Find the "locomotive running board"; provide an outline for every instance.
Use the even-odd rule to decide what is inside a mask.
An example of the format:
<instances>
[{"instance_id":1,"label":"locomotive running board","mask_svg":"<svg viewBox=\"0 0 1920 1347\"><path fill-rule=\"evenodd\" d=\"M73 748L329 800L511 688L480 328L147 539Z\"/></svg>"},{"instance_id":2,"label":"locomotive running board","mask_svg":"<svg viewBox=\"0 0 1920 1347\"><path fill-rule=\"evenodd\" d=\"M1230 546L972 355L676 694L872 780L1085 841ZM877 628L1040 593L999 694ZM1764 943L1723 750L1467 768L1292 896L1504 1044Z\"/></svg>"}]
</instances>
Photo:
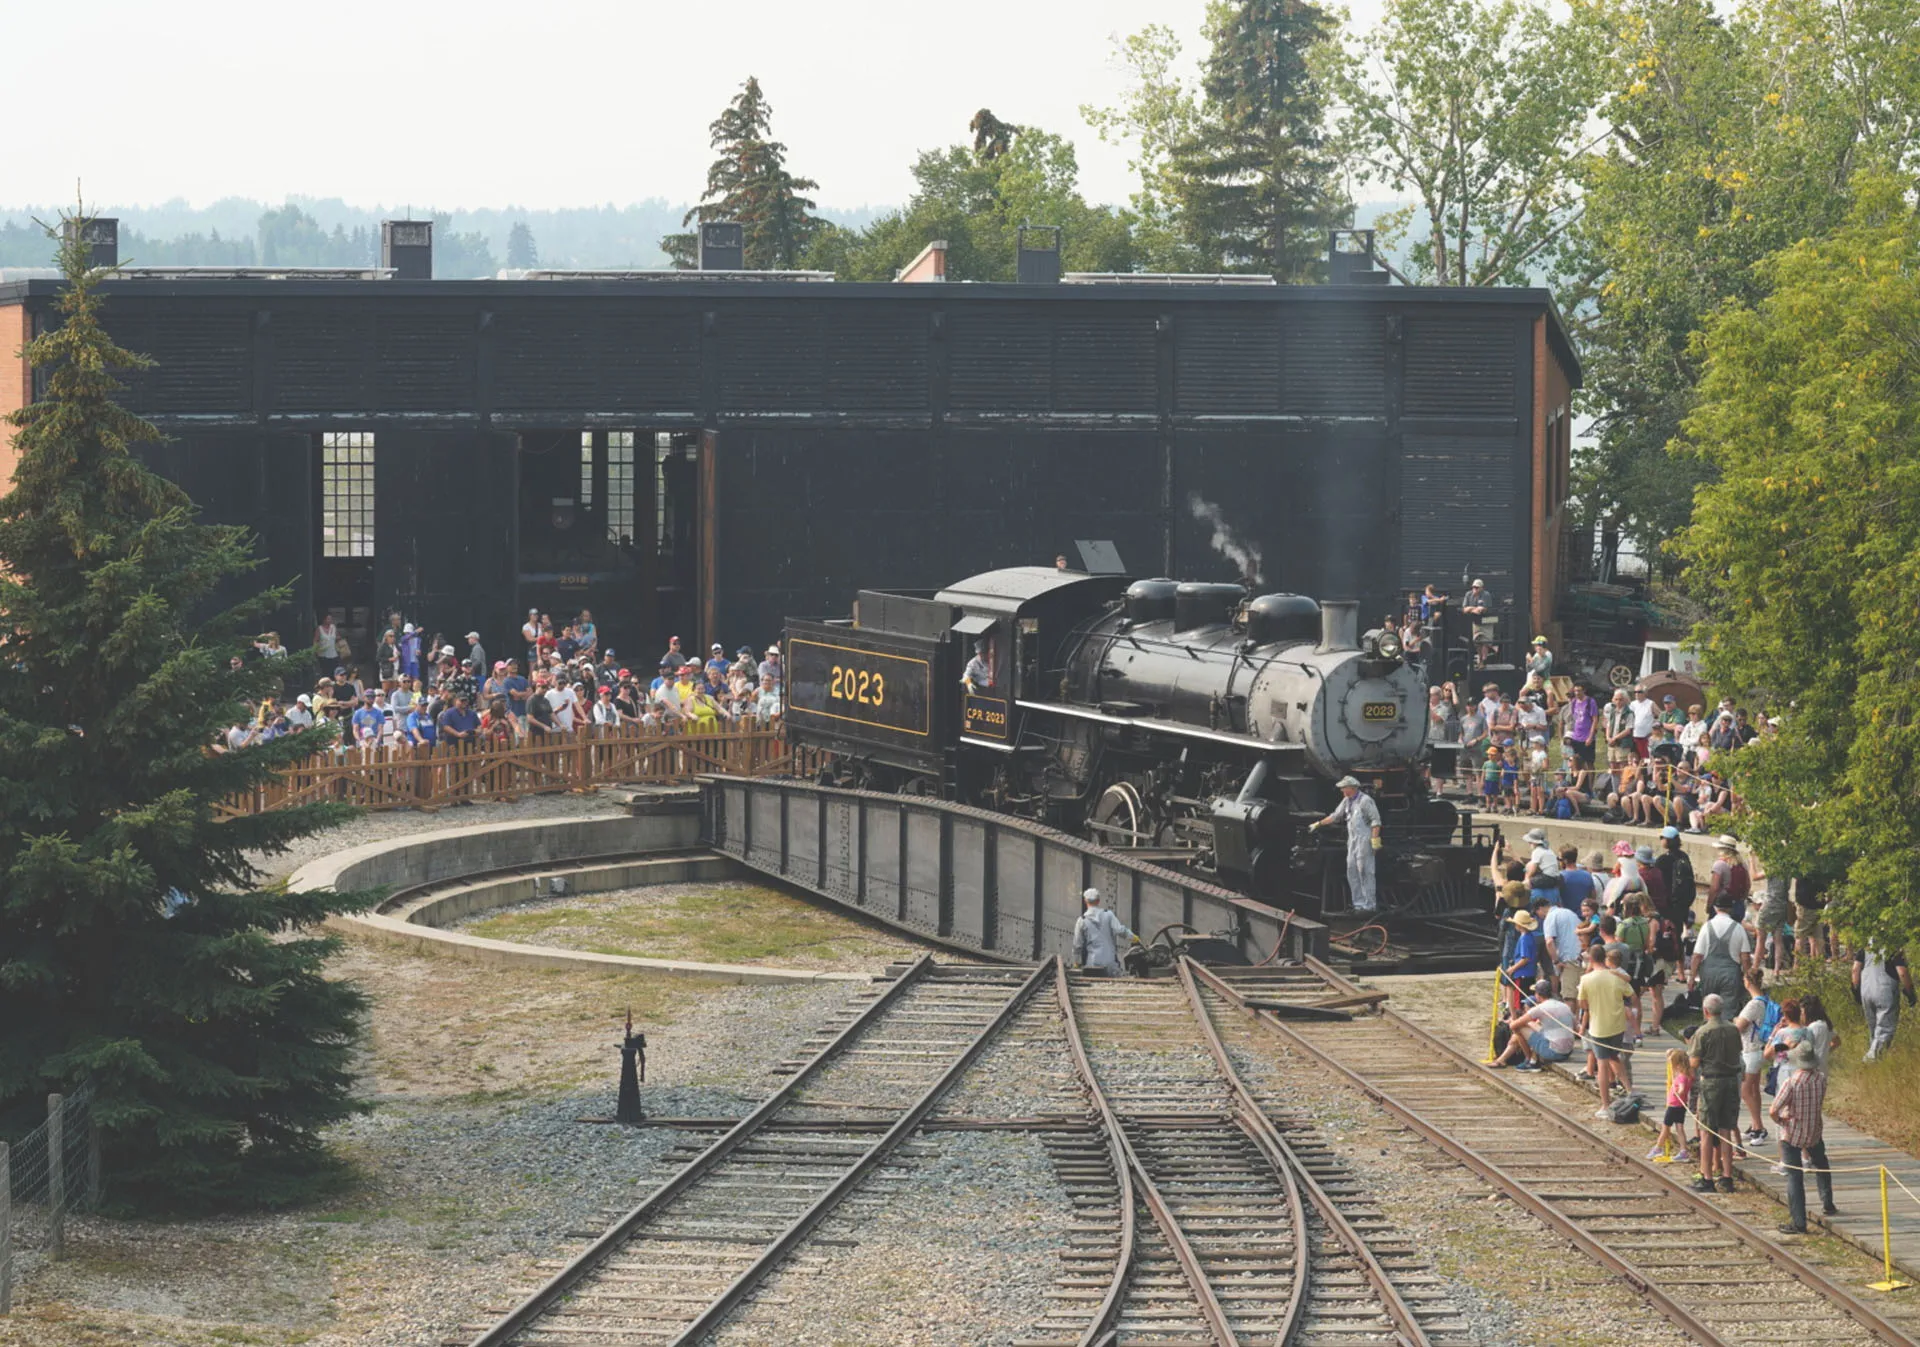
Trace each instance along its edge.
<instances>
[{"instance_id":1,"label":"locomotive running board","mask_svg":"<svg viewBox=\"0 0 1920 1347\"><path fill-rule=\"evenodd\" d=\"M1132 728L1204 741L1235 749L1240 753L1305 755L1304 745L1287 742L1271 742L1253 739L1243 734L1215 731L1158 718L1122 716L1073 705L1038 701L1016 700L1017 708L1119 727Z\"/></svg>"}]
</instances>

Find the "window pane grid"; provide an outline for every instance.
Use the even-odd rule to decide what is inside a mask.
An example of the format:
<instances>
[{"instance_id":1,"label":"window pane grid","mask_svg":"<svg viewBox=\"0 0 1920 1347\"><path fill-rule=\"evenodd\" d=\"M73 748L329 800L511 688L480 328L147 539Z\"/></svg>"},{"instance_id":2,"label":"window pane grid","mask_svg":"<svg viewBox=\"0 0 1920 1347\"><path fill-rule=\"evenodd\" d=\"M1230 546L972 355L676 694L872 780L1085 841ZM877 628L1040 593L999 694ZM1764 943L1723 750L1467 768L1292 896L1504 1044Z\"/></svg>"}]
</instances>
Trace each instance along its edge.
<instances>
[{"instance_id":1,"label":"window pane grid","mask_svg":"<svg viewBox=\"0 0 1920 1347\"><path fill-rule=\"evenodd\" d=\"M580 438L580 480L579 503L583 510L592 505L594 482L594 455L593 432L583 431Z\"/></svg>"},{"instance_id":2,"label":"window pane grid","mask_svg":"<svg viewBox=\"0 0 1920 1347\"><path fill-rule=\"evenodd\" d=\"M614 431L607 434L607 537L618 546L630 546L634 535L634 431Z\"/></svg>"},{"instance_id":3,"label":"window pane grid","mask_svg":"<svg viewBox=\"0 0 1920 1347\"><path fill-rule=\"evenodd\" d=\"M374 555L374 434L370 432L329 432L322 434L322 557L369 558Z\"/></svg>"}]
</instances>

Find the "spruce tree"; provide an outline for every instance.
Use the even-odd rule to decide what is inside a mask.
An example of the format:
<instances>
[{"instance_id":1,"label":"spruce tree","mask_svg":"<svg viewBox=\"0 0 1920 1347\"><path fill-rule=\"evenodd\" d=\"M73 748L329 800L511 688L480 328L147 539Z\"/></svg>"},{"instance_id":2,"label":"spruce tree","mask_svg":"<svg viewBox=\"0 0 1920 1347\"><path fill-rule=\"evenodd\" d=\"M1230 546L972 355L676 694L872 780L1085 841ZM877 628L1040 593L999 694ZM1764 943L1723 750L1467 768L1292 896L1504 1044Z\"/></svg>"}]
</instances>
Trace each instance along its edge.
<instances>
[{"instance_id":1,"label":"spruce tree","mask_svg":"<svg viewBox=\"0 0 1920 1347\"><path fill-rule=\"evenodd\" d=\"M1268 272L1285 281L1310 280L1319 275L1327 228L1344 222L1347 207L1339 184L1337 159L1324 146L1325 97L1308 64L1308 52L1332 37L1333 23L1325 10L1305 0L1234 0L1213 8L1207 25L1213 46L1202 73L1205 113L1195 134L1174 152L1172 171L1182 186L1187 228L1200 252L1229 269Z\"/></svg>"},{"instance_id":2,"label":"spruce tree","mask_svg":"<svg viewBox=\"0 0 1920 1347\"><path fill-rule=\"evenodd\" d=\"M531 229L523 220L512 225L507 242L506 264L509 268L522 269L533 269L539 266L538 249Z\"/></svg>"},{"instance_id":3,"label":"spruce tree","mask_svg":"<svg viewBox=\"0 0 1920 1347\"><path fill-rule=\"evenodd\" d=\"M185 493L142 466L132 448L161 439L154 427L115 404L119 377L150 363L116 346L102 326L100 282L74 229L58 251L66 281L56 324L24 349L45 391L11 418L20 455L11 492L0 498L0 1029L0 1136L24 1132L46 1091L95 1087L109 1199L118 1206L192 1208L297 1200L333 1171L319 1131L359 1110L349 1061L365 1002L353 986L323 976L337 942L314 929L328 914L365 907L369 895L293 894L261 880L247 858L348 818L353 811L326 804L223 819L216 804L319 748L328 732L308 731L225 754L209 750L247 701L271 694L291 665L247 656L261 617L289 600L283 587L219 609L216 595L257 566L246 529L200 524Z\"/></svg>"},{"instance_id":4,"label":"spruce tree","mask_svg":"<svg viewBox=\"0 0 1920 1347\"><path fill-rule=\"evenodd\" d=\"M803 250L822 224L812 213L816 202L802 194L817 189L817 182L793 176L785 167L786 145L771 139L771 111L756 78L750 77L734 100L710 126L710 144L719 155L710 167L704 196L682 222L729 220L742 224L746 267L786 269L798 267ZM678 266L692 265L692 234L666 236L661 245Z\"/></svg>"}]
</instances>

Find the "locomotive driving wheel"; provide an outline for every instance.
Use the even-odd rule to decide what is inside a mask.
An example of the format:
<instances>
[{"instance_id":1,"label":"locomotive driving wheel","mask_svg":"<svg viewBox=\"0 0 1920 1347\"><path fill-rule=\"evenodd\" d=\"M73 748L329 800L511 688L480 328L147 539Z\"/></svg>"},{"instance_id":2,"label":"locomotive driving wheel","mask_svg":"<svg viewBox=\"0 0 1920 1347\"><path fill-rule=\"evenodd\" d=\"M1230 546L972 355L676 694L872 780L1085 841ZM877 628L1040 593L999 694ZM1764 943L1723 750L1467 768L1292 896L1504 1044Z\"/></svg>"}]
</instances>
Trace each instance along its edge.
<instances>
[{"instance_id":1,"label":"locomotive driving wheel","mask_svg":"<svg viewBox=\"0 0 1920 1347\"><path fill-rule=\"evenodd\" d=\"M1153 845L1157 839L1157 826L1149 807L1139 791L1130 783L1122 781L1108 787L1096 803L1088 818L1088 828L1096 840L1110 847L1129 848Z\"/></svg>"}]
</instances>

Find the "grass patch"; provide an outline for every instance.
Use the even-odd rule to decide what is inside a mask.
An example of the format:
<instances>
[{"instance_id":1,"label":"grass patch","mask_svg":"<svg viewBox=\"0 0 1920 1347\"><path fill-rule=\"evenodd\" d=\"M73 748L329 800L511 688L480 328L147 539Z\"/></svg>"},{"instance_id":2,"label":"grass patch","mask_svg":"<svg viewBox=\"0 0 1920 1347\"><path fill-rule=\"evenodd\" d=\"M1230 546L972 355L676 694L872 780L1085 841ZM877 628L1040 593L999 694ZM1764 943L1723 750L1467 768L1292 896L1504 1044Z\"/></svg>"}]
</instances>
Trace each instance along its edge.
<instances>
[{"instance_id":1,"label":"grass patch","mask_svg":"<svg viewBox=\"0 0 1920 1347\"><path fill-rule=\"evenodd\" d=\"M1902 1004L1902 1024L1889 1050L1875 1063L1861 1061L1869 1039L1862 1011L1852 999L1850 961L1802 959L1770 992L1781 1001L1813 990L1822 998L1839 1041L1831 1057L1825 1111L1904 1151L1920 1156L1920 1113L1913 1106L1920 1097L1920 1023L1920 1014Z\"/></svg>"},{"instance_id":2,"label":"grass patch","mask_svg":"<svg viewBox=\"0 0 1920 1347\"><path fill-rule=\"evenodd\" d=\"M894 956L909 947L906 941L886 938L853 920L769 888L743 885L702 885L584 896L483 918L465 929L484 937L617 955L752 964L800 959L810 963L866 962Z\"/></svg>"}]
</instances>

